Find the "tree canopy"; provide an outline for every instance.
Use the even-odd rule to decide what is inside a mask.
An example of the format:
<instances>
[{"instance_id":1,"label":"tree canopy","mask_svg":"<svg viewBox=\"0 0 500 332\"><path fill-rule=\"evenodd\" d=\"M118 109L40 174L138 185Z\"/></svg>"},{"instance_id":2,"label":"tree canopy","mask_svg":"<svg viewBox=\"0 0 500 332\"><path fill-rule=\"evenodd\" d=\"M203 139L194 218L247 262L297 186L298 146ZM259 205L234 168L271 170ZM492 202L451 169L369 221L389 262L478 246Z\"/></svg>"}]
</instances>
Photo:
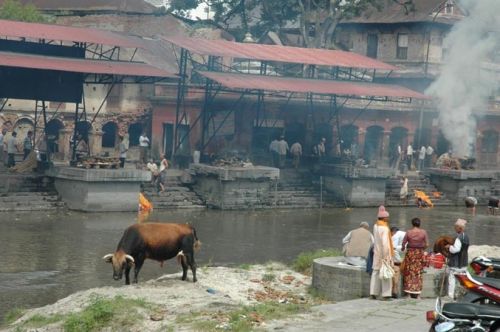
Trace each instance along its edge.
<instances>
[{"instance_id":1,"label":"tree canopy","mask_svg":"<svg viewBox=\"0 0 500 332\"><path fill-rule=\"evenodd\" d=\"M31 22L46 22L47 20L45 16L32 4L28 4L24 5L17 0L5 0L0 8L0 19L4 19L20 21Z\"/></svg>"},{"instance_id":2,"label":"tree canopy","mask_svg":"<svg viewBox=\"0 0 500 332\"><path fill-rule=\"evenodd\" d=\"M359 16L362 12L370 7L380 9L387 0L173 0L170 4L169 11L185 17L189 11L196 8L202 4L208 5L214 14L214 21L224 27L232 20L236 19L241 21L240 36L247 32L252 32L256 37L270 30L278 31L284 27L293 24L300 32L304 45L308 47L331 47L332 37L337 26L341 20ZM404 7L407 12L413 10L413 0L389 0ZM249 15L257 14L259 16L254 24L249 24Z\"/></svg>"}]
</instances>

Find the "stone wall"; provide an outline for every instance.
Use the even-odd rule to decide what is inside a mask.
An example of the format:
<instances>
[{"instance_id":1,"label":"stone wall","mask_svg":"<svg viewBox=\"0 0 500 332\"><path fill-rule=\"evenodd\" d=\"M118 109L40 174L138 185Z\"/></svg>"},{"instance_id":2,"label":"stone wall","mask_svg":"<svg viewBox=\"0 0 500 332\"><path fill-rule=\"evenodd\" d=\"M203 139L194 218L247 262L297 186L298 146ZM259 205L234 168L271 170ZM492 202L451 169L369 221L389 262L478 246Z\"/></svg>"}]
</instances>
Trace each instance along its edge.
<instances>
[{"instance_id":1,"label":"stone wall","mask_svg":"<svg viewBox=\"0 0 500 332\"><path fill-rule=\"evenodd\" d=\"M190 171L193 182L193 189L205 202L209 207L221 209L240 209L263 208L269 207L273 205L273 199L271 194L275 187L275 182L279 177L279 169L270 167L256 166L252 166L247 168L241 167L219 167L200 164L191 164Z\"/></svg>"},{"instance_id":2,"label":"stone wall","mask_svg":"<svg viewBox=\"0 0 500 332\"><path fill-rule=\"evenodd\" d=\"M370 275L366 273L364 268L348 265L344 261L344 257L326 257L314 259L313 268L312 286L328 299L334 301L345 301L369 296ZM443 276L445 269L439 269L429 268L425 270L424 277L423 287L421 296L425 298L433 298L438 296L442 281ZM447 288L445 282L441 294L446 294Z\"/></svg>"}]
</instances>

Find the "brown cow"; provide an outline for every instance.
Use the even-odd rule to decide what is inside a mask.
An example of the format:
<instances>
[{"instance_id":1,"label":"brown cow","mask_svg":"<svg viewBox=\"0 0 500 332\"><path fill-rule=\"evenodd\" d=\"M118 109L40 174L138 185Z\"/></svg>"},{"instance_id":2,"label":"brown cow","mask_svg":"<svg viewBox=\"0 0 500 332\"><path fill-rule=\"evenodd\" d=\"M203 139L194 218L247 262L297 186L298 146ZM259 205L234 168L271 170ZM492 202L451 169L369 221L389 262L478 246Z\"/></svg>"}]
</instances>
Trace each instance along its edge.
<instances>
[{"instance_id":1,"label":"brown cow","mask_svg":"<svg viewBox=\"0 0 500 332\"><path fill-rule=\"evenodd\" d=\"M434 244L433 251L435 253L440 253L444 255L446 257L448 257L450 253L448 248L447 250L446 245L453 245L455 241L456 240L452 237L448 236L441 236L437 238Z\"/></svg>"},{"instance_id":2,"label":"brown cow","mask_svg":"<svg viewBox=\"0 0 500 332\"><path fill-rule=\"evenodd\" d=\"M196 265L194 259L194 251L199 249L201 244L197 237L195 228L188 224L158 223L145 223L141 224L134 224L126 229L120 241L114 254L107 254L102 258L107 262L112 263L113 269L113 279L120 280L125 271L126 284L130 284L129 275L131 267L134 266L134 282L138 283L137 276L146 258L162 262L177 256L182 266L183 271L182 280L186 280L188 267L190 267L193 275L193 282L197 282L196 273Z\"/></svg>"}]
</instances>

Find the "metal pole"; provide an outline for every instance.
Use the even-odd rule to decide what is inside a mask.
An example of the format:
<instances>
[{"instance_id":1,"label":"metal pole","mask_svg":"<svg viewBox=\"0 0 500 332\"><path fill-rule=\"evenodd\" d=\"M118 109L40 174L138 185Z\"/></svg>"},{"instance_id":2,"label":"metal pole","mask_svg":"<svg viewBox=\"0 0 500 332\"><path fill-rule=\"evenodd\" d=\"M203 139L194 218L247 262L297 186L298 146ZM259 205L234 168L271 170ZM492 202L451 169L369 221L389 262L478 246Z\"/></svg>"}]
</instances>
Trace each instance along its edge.
<instances>
[{"instance_id":1,"label":"metal pole","mask_svg":"<svg viewBox=\"0 0 500 332\"><path fill-rule=\"evenodd\" d=\"M180 110L183 103L184 98L185 82L186 76L187 54L187 50L182 47L179 62L179 79L177 91L176 110L176 117L174 127L174 136L172 150L172 155L171 157L174 164L175 162L175 157L177 148L178 140L178 131Z\"/></svg>"},{"instance_id":2,"label":"metal pole","mask_svg":"<svg viewBox=\"0 0 500 332\"><path fill-rule=\"evenodd\" d=\"M323 178L324 177L320 176L320 204L319 208L322 209L323 203Z\"/></svg>"},{"instance_id":3,"label":"metal pole","mask_svg":"<svg viewBox=\"0 0 500 332\"><path fill-rule=\"evenodd\" d=\"M72 153L71 162L76 162L76 156L77 138L77 133L78 115L79 103L76 103L75 112L74 128L73 133L73 140Z\"/></svg>"},{"instance_id":4,"label":"metal pole","mask_svg":"<svg viewBox=\"0 0 500 332\"><path fill-rule=\"evenodd\" d=\"M47 162L50 162L50 150L48 145L47 130L47 125L46 106L45 101L42 101L42 108L44 123L44 136L43 138L45 142L46 150L45 152L47 157Z\"/></svg>"}]
</instances>

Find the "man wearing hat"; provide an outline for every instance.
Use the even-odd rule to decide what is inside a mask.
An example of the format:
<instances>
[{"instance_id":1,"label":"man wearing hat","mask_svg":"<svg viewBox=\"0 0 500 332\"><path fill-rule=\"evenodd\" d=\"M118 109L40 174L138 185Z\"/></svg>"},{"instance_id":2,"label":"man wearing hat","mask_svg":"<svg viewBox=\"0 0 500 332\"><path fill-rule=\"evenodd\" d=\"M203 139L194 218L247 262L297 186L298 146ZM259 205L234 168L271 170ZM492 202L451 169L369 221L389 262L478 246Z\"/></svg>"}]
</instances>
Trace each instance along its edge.
<instances>
[{"instance_id":1,"label":"man wearing hat","mask_svg":"<svg viewBox=\"0 0 500 332\"><path fill-rule=\"evenodd\" d=\"M380 279L380 270L384 261L393 266L393 257L394 253L393 244L389 227L389 213L386 211L384 206L380 206L378 211L377 220L373 230L374 240L373 270L370 283L370 296L372 299L376 299L376 297L381 295L383 300L390 300L392 295L392 277L387 279Z\"/></svg>"},{"instance_id":2,"label":"man wearing hat","mask_svg":"<svg viewBox=\"0 0 500 332\"><path fill-rule=\"evenodd\" d=\"M455 286L456 282L455 277L455 273L465 270L468 264L468 248L470 243L469 238L465 232L467 221L463 219L457 219L454 226L457 235L453 244L444 246L449 250L450 254L448 261L449 272L448 279L448 296L454 300Z\"/></svg>"}]
</instances>

